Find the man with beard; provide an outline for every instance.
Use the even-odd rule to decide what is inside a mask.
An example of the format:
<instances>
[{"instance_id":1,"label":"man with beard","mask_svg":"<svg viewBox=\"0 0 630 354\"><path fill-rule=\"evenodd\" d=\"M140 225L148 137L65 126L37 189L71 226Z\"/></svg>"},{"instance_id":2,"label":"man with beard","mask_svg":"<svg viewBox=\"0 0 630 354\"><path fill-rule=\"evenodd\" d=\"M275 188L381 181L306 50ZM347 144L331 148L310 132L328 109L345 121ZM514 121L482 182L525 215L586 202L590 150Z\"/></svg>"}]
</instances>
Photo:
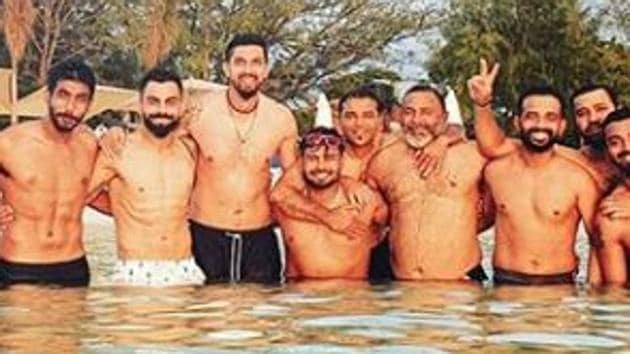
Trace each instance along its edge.
<instances>
[{"instance_id":1,"label":"man with beard","mask_svg":"<svg viewBox=\"0 0 630 354\"><path fill-rule=\"evenodd\" d=\"M625 219L613 218L601 211L599 211L597 221L602 241L602 246L599 253L603 279L606 283L621 285L630 285L630 224ZM603 124L605 140L610 158L619 168L623 177L622 181L602 203L608 202L606 199L612 198L630 201L630 108L620 108L609 115Z\"/></svg>"},{"instance_id":2,"label":"man with beard","mask_svg":"<svg viewBox=\"0 0 630 354\"><path fill-rule=\"evenodd\" d=\"M587 85L580 88L574 92L571 98L575 118L576 126L582 141L582 147L580 151L585 158L590 167L594 169L596 178L604 191L609 191L617 182L618 175L616 167L607 154L606 145L602 124L608 115L615 110L617 103L616 95L611 88L604 85Z\"/></svg>"},{"instance_id":3,"label":"man with beard","mask_svg":"<svg viewBox=\"0 0 630 354\"><path fill-rule=\"evenodd\" d=\"M99 154L90 185L90 197L98 195L103 188L107 186L116 227L118 258L114 268L113 282L136 285L161 286L200 284L204 282L203 273L196 265L191 252L191 237L187 220L197 158L197 148L193 140L177 131L184 110L182 81L177 74L161 69L153 69L146 74L139 87L140 99L140 109L143 119L143 125L128 137L122 150L116 155Z\"/></svg>"},{"instance_id":4,"label":"man with beard","mask_svg":"<svg viewBox=\"0 0 630 354\"><path fill-rule=\"evenodd\" d=\"M524 92L519 98L515 120L520 136L520 142L509 140L514 149L503 156L490 162L485 169L484 176L497 206L494 261L494 284L516 284L520 285L573 283L577 268L577 258L574 249L578 224L583 219L588 234L592 229L592 224L599 193L597 186L589 173L564 154L559 153L555 143L565 131L566 123L562 98L556 91L548 87L537 87ZM493 94L493 85L500 69L497 63L490 70L482 59L480 73L469 80L469 93L475 107L475 132L480 145L488 144L489 133L484 130L494 118L491 106ZM589 266L591 275L597 274L597 262L592 251ZM518 176L518 183L514 182L514 176Z\"/></svg>"},{"instance_id":5,"label":"man with beard","mask_svg":"<svg viewBox=\"0 0 630 354\"><path fill-rule=\"evenodd\" d=\"M441 170L426 179L414 172L417 152L443 134L447 126L447 114L443 97L433 87L420 85L411 88L405 95L402 103L403 137L379 150L369 163L366 174L368 181L378 187L387 201L391 212L389 237L392 254L391 260L396 280L449 280L470 279L482 282L487 278L481 266L481 251L476 235L485 226L480 217L479 202L482 198L482 172L485 162L474 143L461 143L448 147Z\"/></svg>"},{"instance_id":6,"label":"man with beard","mask_svg":"<svg viewBox=\"0 0 630 354\"><path fill-rule=\"evenodd\" d=\"M200 115L190 123L189 129L201 150L196 169L196 182L191 199L190 226L193 238L193 251L196 261L210 281L235 281L278 282L281 276L281 262L277 237L273 230L273 222L269 198L271 182L270 175L270 160L277 155L284 170L296 160L297 127L292 114L286 107L261 94L260 89L269 73L267 45L261 36L252 34L236 35L228 45L225 55L224 70L229 81L227 90L219 93L210 93L200 98L202 105Z\"/></svg>"},{"instance_id":7,"label":"man with beard","mask_svg":"<svg viewBox=\"0 0 630 354\"><path fill-rule=\"evenodd\" d=\"M380 237L380 228L387 220L387 208L380 196L366 185L346 177L341 177L342 159L344 148L342 137L332 128L313 128L303 136L300 143L302 177L306 186L305 198L312 200L334 212L342 210L352 213L357 220L369 226L370 232L357 239L332 230L319 221L308 221L285 214L277 206L282 206L282 201L274 206L277 219L282 229L288 251L288 265L287 276L291 278L305 277L310 278L348 278L363 279L367 277L370 251ZM367 202L364 208L356 208L347 191L350 186L355 191L360 191ZM346 179L345 183L340 183L340 179Z\"/></svg>"},{"instance_id":8,"label":"man with beard","mask_svg":"<svg viewBox=\"0 0 630 354\"><path fill-rule=\"evenodd\" d=\"M177 74L163 69L153 69L146 74L140 84L140 109L144 124L137 130L129 135L122 150L113 156L103 153L99 154L90 185L90 198L96 196L107 186L116 228L118 255L113 277L114 282L134 285L163 286L202 284L205 278L192 257L190 231L188 227L188 215L190 196L194 185L197 148L191 137L185 136L177 129L184 113L184 92L181 80Z\"/></svg>"},{"instance_id":9,"label":"man with beard","mask_svg":"<svg viewBox=\"0 0 630 354\"><path fill-rule=\"evenodd\" d=\"M614 164L610 160L607 154L601 125L608 114L614 110L617 104L617 96L610 87L603 85L595 85L587 84L574 92L571 99L577 130L581 138L582 146L578 153L572 149L561 146L556 147L557 152L579 164L588 171L596 181L602 195L607 195L616 184L619 177L619 172ZM518 145L518 141L507 138L492 116L485 119L485 110L481 110L477 122L480 126L480 134L479 145L484 154L492 158L497 158L514 151ZM630 204L625 201L610 199L605 203L600 204L602 211L612 218L630 219Z\"/></svg>"},{"instance_id":10,"label":"man with beard","mask_svg":"<svg viewBox=\"0 0 630 354\"><path fill-rule=\"evenodd\" d=\"M98 148L96 139L79 126L92 100L96 79L91 69L80 60L69 60L54 66L48 73L47 90L48 119L42 119L13 126L0 133L0 187L7 202L13 210L13 221L7 225L0 239L0 282L15 283L50 283L69 286L86 286L89 282L89 270L83 247L81 215Z\"/></svg>"}]
</instances>

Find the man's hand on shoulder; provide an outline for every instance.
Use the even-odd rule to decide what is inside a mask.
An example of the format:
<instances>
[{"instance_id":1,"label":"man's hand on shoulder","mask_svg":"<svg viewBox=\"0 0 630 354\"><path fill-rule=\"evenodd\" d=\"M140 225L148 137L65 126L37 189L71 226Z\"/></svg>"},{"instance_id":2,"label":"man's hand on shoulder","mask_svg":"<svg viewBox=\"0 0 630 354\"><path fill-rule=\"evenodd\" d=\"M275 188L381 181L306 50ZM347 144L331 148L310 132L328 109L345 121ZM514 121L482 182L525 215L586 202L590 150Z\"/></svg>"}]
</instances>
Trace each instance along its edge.
<instances>
[{"instance_id":1,"label":"man's hand on shoulder","mask_svg":"<svg viewBox=\"0 0 630 354\"><path fill-rule=\"evenodd\" d=\"M122 154L123 149L127 142L127 134L124 129L120 127L114 126L107 131L101 138L99 141L99 145L103 154L110 159L114 159Z\"/></svg>"},{"instance_id":2,"label":"man's hand on shoulder","mask_svg":"<svg viewBox=\"0 0 630 354\"><path fill-rule=\"evenodd\" d=\"M0 192L0 230L4 231L8 229L10 225L14 220L14 214L13 209L10 205L6 203L6 201L2 192Z\"/></svg>"}]
</instances>

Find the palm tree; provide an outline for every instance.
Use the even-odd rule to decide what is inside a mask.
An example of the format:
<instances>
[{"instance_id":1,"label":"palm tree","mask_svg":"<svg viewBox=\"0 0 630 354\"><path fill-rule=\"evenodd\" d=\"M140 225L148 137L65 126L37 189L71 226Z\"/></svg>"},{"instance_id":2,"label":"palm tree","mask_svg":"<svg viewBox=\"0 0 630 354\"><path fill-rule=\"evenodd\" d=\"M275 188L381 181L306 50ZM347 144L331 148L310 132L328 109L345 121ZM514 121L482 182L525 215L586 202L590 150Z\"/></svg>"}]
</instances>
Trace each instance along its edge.
<instances>
[{"instance_id":1,"label":"palm tree","mask_svg":"<svg viewBox=\"0 0 630 354\"><path fill-rule=\"evenodd\" d=\"M4 32L6 41L10 52L12 73L11 94L12 105L11 106L11 124L16 123L18 118L15 110L18 97L18 66L25 52L26 47L30 40L31 36L31 29L36 13L31 0L4 0Z\"/></svg>"},{"instance_id":2,"label":"palm tree","mask_svg":"<svg viewBox=\"0 0 630 354\"><path fill-rule=\"evenodd\" d=\"M177 14L178 0L155 0L150 2L149 12L147 16L146 29L146 36L143 37L140 54L143 66L147 69L154 67L169 53L178 34L180 26L179 19Z\"/></svg>"}]
</instances>

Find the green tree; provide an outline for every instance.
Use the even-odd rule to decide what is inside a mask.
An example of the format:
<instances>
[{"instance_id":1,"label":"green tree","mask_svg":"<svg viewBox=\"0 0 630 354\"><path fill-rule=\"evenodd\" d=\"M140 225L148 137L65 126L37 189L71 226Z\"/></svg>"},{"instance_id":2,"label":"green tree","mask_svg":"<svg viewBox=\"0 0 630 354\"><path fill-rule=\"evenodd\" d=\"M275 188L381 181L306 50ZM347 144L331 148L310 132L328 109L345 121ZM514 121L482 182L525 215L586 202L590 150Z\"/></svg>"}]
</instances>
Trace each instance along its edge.
<instances>
[{"instance_id":1,"label":"green tree","mask_svg":"<svg viewBox=\"0 0 630 354\"><path fill-rule=\"evenodd\" d=\"M227 43L235 33L249 31L263 34L272 46L273 62L272 74L265 91L284 101L298 101L304 99L311 89L330 79L344 74L366 59L382 59L384 48L398 40L420 33L433 25L439 14L435 8L420 1L403 0L399 1L365 0L300 0L288 1L266 0L237 0L228 2L217 0L186 0L182 8L182 17L187 25L175 53L181 58L181 65L194 76L220 81L224 79L221 67L223 60L223 51Z\"/></svg>"},{"instance_id":2,"label":"green tree","mask_svg":"<svg viewBox=\"0 0 630 354\"><path fill-rule=\"evenodd\" d=\"M630 95L630 84L627 74L630 70L630 53L624 44L603 40L598 37L602 24L597 18L590 16L589 8L581 8L578 0L531 0L527 1L511 0L451 0L449 4L449 16L440 28L444 44L434 50L427 65L433 80L450 84L460 98L467 98L466 81L478 68L479 57L485 57L501 63L501 71L497 85L495 102L504 124L508 121L509 112L515 107L518 95L527 86L544 83L552 84L567 96L576 88L586 82L601 82L615 86L626 100ZM470 120L470 105L463 109Z\"/></svg>"}]
</instances>

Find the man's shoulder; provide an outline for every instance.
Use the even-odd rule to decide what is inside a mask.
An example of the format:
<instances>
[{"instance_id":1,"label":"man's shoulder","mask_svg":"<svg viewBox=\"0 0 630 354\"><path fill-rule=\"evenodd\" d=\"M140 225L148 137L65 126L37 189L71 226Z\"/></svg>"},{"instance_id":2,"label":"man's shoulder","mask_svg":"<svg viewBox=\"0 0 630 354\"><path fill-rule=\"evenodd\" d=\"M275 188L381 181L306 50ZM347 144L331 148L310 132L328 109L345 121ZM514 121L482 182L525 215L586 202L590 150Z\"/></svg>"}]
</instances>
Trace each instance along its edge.
<instances>
[{"instance_id":1,"label":"man's shoulder","mask_svg":"<svg viewBox=\"0 0 630 354\"><path fill-rule=\"evenodd\" d=\"M577 150L562 146L558 146L556 150L557 154L556 163L557 161L557 169L565 172L568 176L572 176L577 179L580 183L587 181L594 183L598 188L602 187L600 183L601 179L600 175L591 164L588 159Z\"/></svg>"},{"instance_id":2,"label":"man's shoulder","mask_svg":"<svg viewBox=\"0 0 630 354\"><path fill-rule=\"evenodd\" d=\"M270 114L274 117L283 121L289 120L293 121L294 119L292 111L284 104L269 96L261 93L260 96L260 107Z\"/></svg>"}]
</instances>

